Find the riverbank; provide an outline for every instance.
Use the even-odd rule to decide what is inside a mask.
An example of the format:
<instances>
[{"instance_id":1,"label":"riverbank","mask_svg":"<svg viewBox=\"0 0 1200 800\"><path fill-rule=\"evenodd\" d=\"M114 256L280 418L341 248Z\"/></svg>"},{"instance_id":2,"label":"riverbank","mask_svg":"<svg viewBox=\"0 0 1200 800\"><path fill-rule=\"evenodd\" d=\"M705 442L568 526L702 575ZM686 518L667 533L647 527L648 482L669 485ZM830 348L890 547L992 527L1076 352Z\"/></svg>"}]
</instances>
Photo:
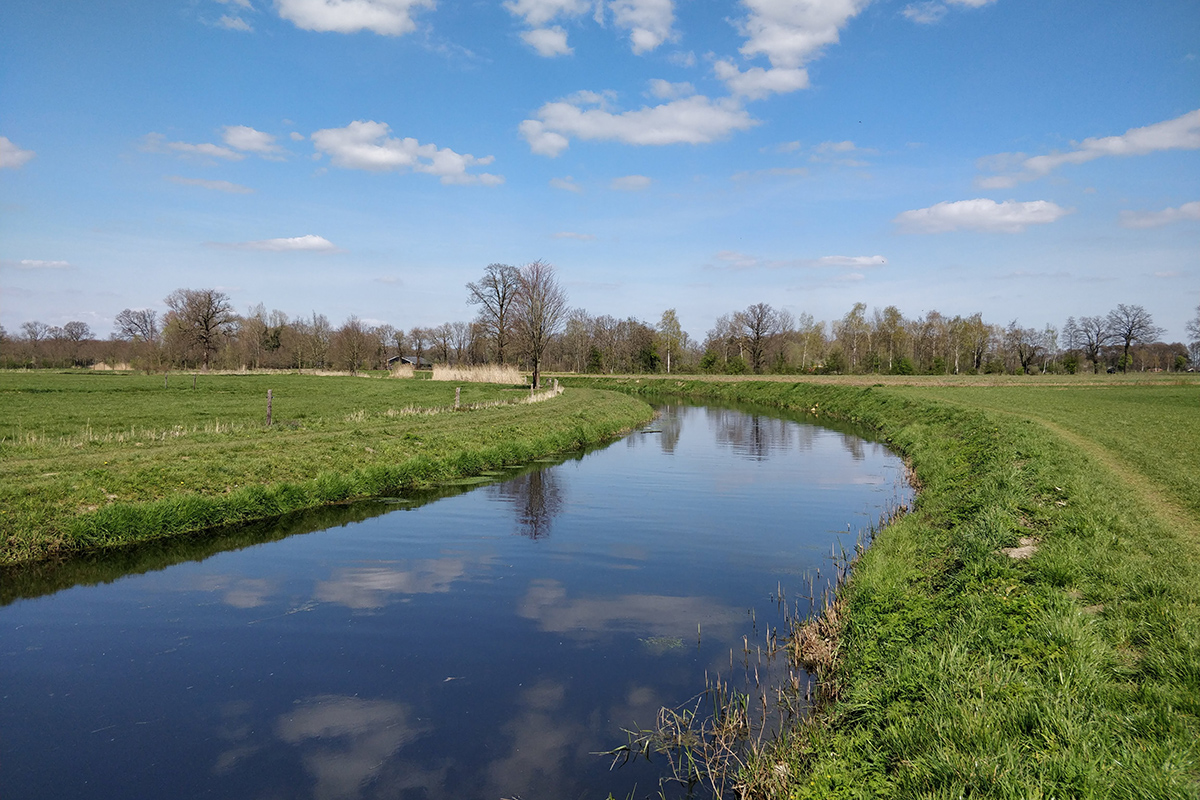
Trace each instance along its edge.
<instances>
[{"instance_id":1,"label":"riverbank","mask_svg":"<svg viewBox=\"0 0 1200 800\"><path fill-rule=\"evenodd\" d=\"M883 531L863 555L841 595L836 666L820 677L829 702L743 774L749 796L800 798L881 797L1196 797L1200 795L1200 521L1196 458L1200 450L1200 394L1194 384L986 388L921 385L886 386L754 381L655 380L594 378L587 384L639 394L681 393L694 397L766 404L866 424L909 460L922 490L913 510Z\"/></svg>"},{"instance_id":2,"label":"riverbank","mask_svg":"<svg viewBox=\"0 0 1200 800\"><path fill-rule=\"evenodd\" d=\"M526 403L528 388L463 383L460 410L455 412L455 384L423 381L294 375L257 376L173 375L166 387L162 376L68 373L0 373L0 565L58 558L269 518L302 509L440 484L609 440L653 417L649 405L627 395L576 388L542 403ZM266 426L267 390L272 389L272 426Z\"/></svg>"}]
</instances>

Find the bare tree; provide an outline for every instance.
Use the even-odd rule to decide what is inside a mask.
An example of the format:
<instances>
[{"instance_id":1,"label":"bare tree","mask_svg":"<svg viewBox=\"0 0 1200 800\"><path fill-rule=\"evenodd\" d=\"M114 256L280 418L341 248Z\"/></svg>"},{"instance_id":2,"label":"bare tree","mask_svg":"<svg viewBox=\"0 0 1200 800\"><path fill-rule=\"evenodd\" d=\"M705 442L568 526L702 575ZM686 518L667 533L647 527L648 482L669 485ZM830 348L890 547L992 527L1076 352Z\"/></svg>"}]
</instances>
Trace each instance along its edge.
<instances>
[{"instance_id":1,"label":"bare tree","mask_svg":"<svg viewBox=\"0 0 1200 800\"><path fill-rule=\"evenodd\" d=\"M779 313L768 304L758 303L750 306L745 310L735 315L734 320L750 357L752 370L757 373L762 372L767 343L770 337L779 331Z\"/></svg>"},{"instance_id":2,"label":"bare tree","mask_svg":"<svg viewBox=\"0 0 1200 800\"><path fill-rule=\"evenodd\" d=\"M495 344L496 362L503 364L511 336L512 322L512 307L515 301L521 284L520 271L511 265L493 263L486 266L484 276L480 281L467 284L468 303L481 306L477 320L487 335Z\"/></svg>"},{"instance_id":3,"label":"bare tree","mask_svg":"<svg viewBox=\"0 0 1200 800\"><path fill-rule=\"evenodd\" d=\"M519 272L519 285L514 306L514 325L525 353L530 360L533 372L532 383L535 388L540 387L540 372L543 358L550 338L560 327L567 312L566 294L557 281L554 267L545 261L537 260L526 265Z\"/></svg>"},{"instance_id":4,"label":"bare tree","mask_svg":"<svg viewBox=\"0 0 1200 800\"><path fill-rule=\"evenodd\" d=\"M450 361L450 356L453 344L453 326L448 322L430 329L430 334L433 341L433 345L436 349L440 363L449 365Z\"/></svg>"},{"instance_id":5,"label":"bare tree","mask_svg":"<svg viewBox=\"0 0 1200 800\"><path fill-rule=\"evenodd\" d=\"M422 365L422 355L427 344L431 338L429 330L421 327L413 327L408 334L408 340L411 344L413 348L415 357L415 362L414 366L419 369Z\"/></svg>"},{"instance_id":6,"label":"bare tree","mask_svg":"<svg viewBox=\"0 0 1200 800\"><path fill-rule=\"evenodd\" d=\"M333 334L330 344L330 352L335 364L355 374L375 353L377 342L372 334L356 315L351 315L341 327Z\"/></svg>"},{"instance_id":7,"label":"bare tree","mask_svg":"<svg viewBox=\"0 0 1200 800\"><path fill-rule=\"evenodd\" d=\"M157 312L150 309L135 310L126 308L117 315L114 322L114 337L119 339L154 343L157 342L159 332Z\"/></svg>"},{"instance_id":8,"label":"bare tree","mask_svg":"<svg viewBox=\"0 0 1200 800\"><path fill-rule=\"evenodd\" d=\"M1068 335L1075 347L1079 348L1092 363L1094 373L1099 373L1101 364L1103 348L1112 340L1112 336L1107 319L1101 316L1093 316L1081 317Z\"/></svg>"},{"instance_id":9,"label":"bare tree","mask_svg":"<svg viewBox=\"0 0 1200 800\"><path fill-rule=\"evenodd\" d=\"M202 352L204 370L209 369L212 355L217 352L222 341L231 331L237 320L228 295L215 289L192 290L188 289L178 289L169 295L164 301L170 309L168 313L168 324L173 324L182 336L186 344L199 348Z\"/></svg>"},{"instance_id":10,"label":"bare tree","mask_svg":"<svg viewBox=\"0 0 1200 800\"><path fill-rule=\"evenodd\" d=\"M468 352L471 344L472 332L471 326L467 323L462 321L457 321L452 324L452 337L455 360L455 364L462 363Z\"/></svg>"},{"instance_id":11,"label":"bare tree","mask_svg":"<svg viewBox=\"0 0 1200 800\"><path fill-rule=\"evenodd\" d=\"M1121 361L1122 372L1126 372L1130 361L1129 351L1132 343L1147 343L1152 341L1163 333L1163 329L1153 324L1152 316L1141 306L1118 304L1117 308L1109 312L1107 319L1108 330L1112 336L1123 344L1123 353Z\"/></svg>"},{"instance_id":12,"label":"bare tree","mask_svg":"<svg viewBox=\"0 0 1200 800\"><path fill-rule=\"evenodd\" d=\"M685 335L678 320L676 312L673 308L664 311L657 327L659 338L664 348L666 357L666 373L671 374L672 355L679 352Z\"/></svg>"},{"instance_id":13,"label":"bare tree","mask_svg":"<svg viewBox=\"0 0 1200 800\"><path fill-rule=\"evenodd\" d=\"M1198 306L1195 317L1186 323L1186 330L1190 338L1189 345L1189 354L1193 363L1200 363L1200 306Z\"/></svg>"}]
</instances>

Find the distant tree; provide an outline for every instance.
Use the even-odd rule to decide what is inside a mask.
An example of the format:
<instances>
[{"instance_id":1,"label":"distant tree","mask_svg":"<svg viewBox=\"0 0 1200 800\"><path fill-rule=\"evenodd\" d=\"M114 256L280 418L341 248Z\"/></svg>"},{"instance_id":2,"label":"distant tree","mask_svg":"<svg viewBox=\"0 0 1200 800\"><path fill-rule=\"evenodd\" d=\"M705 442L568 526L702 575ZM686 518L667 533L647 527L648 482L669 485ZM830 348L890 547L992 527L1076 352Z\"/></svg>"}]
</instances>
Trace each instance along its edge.
<instances>
[{"instance_id":1,"label":"distant tree","mask_svg":"<svg viewBox=\"0 0 1200 800\"><path fill-rule=\"evenodd\" d=\"M870 329L865 315L866 309L866 304L858 301L843 318L833 324L834 335L840 344L843 353L848 355L849 360L848 371L853 372L858 371L860 359L863 351L869 347Z\"/></svg>"},{"instance_id":2,"label":"distant tree","mask_svg":"<svg viewBox=\"0 0 1200 800\"><path fill-rule=\"evenodd\" d=\"M1150 314L1142 306L1118 304L1117 308L1109 312L1106 319L1111 336L1123 344L1123 354L1121 360L1121 367L1123 372L1127 371L1130 360L1129 350L1132 344L1142 342L1150 342L1163 334L1163 329L1155 325Z\"/></svg>"},{"instance_id":3,"label":"distant tree","mask_svg":"<svg viewBox=\"0 0 1200 800\"><path fill-rule=\"evenodd\" d=\"M1200 306L1198 306L1195 317L1186 323L1186 330L1190 338L1189 343L1190 360L1193 364L1200 363Z\"/></svg>"},{"instance_id":4,"label":"distant tree","mask_svg":"<svg viewBox=\"0 0 1200 800\"><path fill-rule=\"evenodd\" d=\"M351 315L333 335L330 344L330 353L335 366L348 370L354 375L374 354L376 342L375 338L357 316Z\"/></svg>"},{"instance_id":5,"label":"distant tree","mask_svg":"<svg viewBox=\"0 0 1200 800\"><path fill-rule=\"evenodd\" d=\"M156 311L149 309L134 310L126 308L117 315L114 321L114 337L122 340L137 341L156 343L159 335L158 316Z\"/></svg>"},{"instance_id":6,"label":"distant tree","mask_svg":"<svg viewBox=\"0 0 1200 800\"><path fill-rule=\"evenodd\" d=\"M532 383L535 388L540 387L540 375L543 359L551 337L557 332L567 313L567 296L557 280L554 267L546 262L538 260L525 265L519 272L519 284L513 308L513 322L524 351L532 367Z\"/></svg>"},{"instance_id":7,"label":"distant tree","mask_svg":"<svg viewBox=\"0 0 1200 800\"><path fill-rule=\"evenodd\" d=\"M222 342L229 334L237 321L228 294L214 289L178 289L170 294L164 301L169 308L168 322L189 346L201 350L204 370L209 369L212 357L219 349Z\"/></svg>"},{"instance_id":8,"label":"distant tree","mask_svg":"<svg viewBox=\"0 0 1200 800\"><path fill-rule=\"evenodd\" d=\"M1068 340L1076 348L1080 349L1083 353L1092 363L1094 373L1099 373L1102 361L1103 349L1111 342L1113 337L1107 318L1102 316L1089 316L1080 318L1073 328L1067 332Z\"/></svg>"},{"instance_id":9,"label":"distant tree","mask_svg":"<svg viewBox=\"0 0 1200 800\"><path fill-rule=\"evenodd\" d=\"M494 263L487 266L483 277L477 282L467 283L468 303L481 306L477 319L488 337L494 342L496 362L504 364L509 344L513 322L511 313L521 282L519 269L510 265Z\"/></svg>"},{"instance_id":10,"label":"distant tree","mask_svg":"<svg viewBox=\"0 0 1200 800\"><path fill-rule=\"evenodd\" d=\"M735 325L750 357L750 368L756 373L760 373L763 367L768 339L779 331L780 322L779 313L767 303L756 303L734 316Z\"/></svg>"},{"instance_id":11,"label":"distant tree","mask_svg":"<svg viewBox=\"0 0 1200 800\"><path fill-rule=\"evenodd\" d=\"M472 334L471 326L467 323L462 321L457 321L452 324L452 338L454 351L455 363L462 363L470 349Z\"/></svg>"},{"instance_id":12,"label":"distant tree","mask_svg":"<svg viewBox=\"0 0 1200 800\"><path fill-rule=\"evenodd\" d=\"M680 351L684 335L674 307L663 312L658 325L658 334L665 356L666 373L671 374L672 356Z\"/></svg>"},{"instance_id":13,"label":"distant tree","mask_svg":"<svg viewBox=\"0 0 1200 800\"><path fill-rule=\"evenodd\" d=\"M421 327L414 327L408 333L407 338L414 352L415 360L415 366L419 368L422 364L422 359L424 351L431 338L429 329Z\"/></svg>"},{"instance_id":14,"label":"distant tree","mask_svg":"<svg viewBox=\"0 0 1200 800\"><path fill-rule=\"evenodd\" d=\"M449 364L451 359L451 352L453 345L453 326L448 322L430 329L430 332L434 347L438 355L438 360L443 364Z\"/></svg>"},{"instance_id":15,"label":"distant tree","mask_svg":"<svg viewBox=\"0 0 1200 800\"><path fill-rule=\"evenodd\" d=\"M1031 366L1041 353L1043 349L1043 338L1041 333L1033 328L1022 328L1017 321L1013 320L1005 330L1003 340L1004 346L1013 362L1012 371L1022 374L1031 374Z\"/></svg>"}]
</instances>

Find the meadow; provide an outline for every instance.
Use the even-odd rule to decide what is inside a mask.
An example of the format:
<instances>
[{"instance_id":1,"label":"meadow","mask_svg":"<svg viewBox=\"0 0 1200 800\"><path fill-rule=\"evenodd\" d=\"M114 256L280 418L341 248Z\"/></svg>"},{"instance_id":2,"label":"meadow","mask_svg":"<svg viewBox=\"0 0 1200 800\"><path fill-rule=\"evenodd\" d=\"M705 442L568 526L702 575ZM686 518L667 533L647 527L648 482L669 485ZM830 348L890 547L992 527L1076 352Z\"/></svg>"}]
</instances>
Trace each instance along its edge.
<instances>
[{"instance_id":1,"label":"meadow","mask_svg":"<svg viewBox=\"0 0 1200 800\"><path fill-rule=\"evenodd\" d=\"M798 383L785 381L601 380L593 384L647 395L669 392L778 406L865 424L910 461L920 492L914 508L882 530L858 561L825 620L836 658L818 670L823 700L815 714L754 756L738 779L744 797L829 798L916 797L1044 797L1200 798L1200 384L1189 378L1080 378L1069 379L864 381L859 378Z\"/></svg>"},{"instance_id":2,"label":"meadow","mask_svg":"<svg viewBox=\"0 0 1200 800\"><path fill-rule=\"evenodd\" d=\"M603 441L651 418L650 407L631 397L579 389L533 404L528 386L286 374L247 375L91 373L0 372L0 565L54 558L277 516L295 510L437 484ZM272 425L266 426L267 391L272 392Z\"/></svg>"}]
</instances>

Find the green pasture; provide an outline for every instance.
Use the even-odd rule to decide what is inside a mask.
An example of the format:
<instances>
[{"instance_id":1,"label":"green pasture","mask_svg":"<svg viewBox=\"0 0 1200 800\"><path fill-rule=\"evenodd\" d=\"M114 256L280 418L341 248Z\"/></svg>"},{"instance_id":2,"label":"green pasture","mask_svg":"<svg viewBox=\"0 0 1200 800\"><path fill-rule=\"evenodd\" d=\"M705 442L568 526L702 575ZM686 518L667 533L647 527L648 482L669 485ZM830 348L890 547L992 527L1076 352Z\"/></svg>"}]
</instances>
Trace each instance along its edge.
<instances>
[{"instance_id":1,"label":"green pasture","mask_svg":"<svg viewBox=\"0 0 1200 800\"><path fill-rule=\"evenodd\" d=\"M630 397L578 389L536 404L519 402L529 397L529 388L461 383L461 410L454 410L456 384L423 380L297 375L198 375L174 374L169 377L122 374L13 372L0 375L0 564L32 561L274 516L294 510L442 482L601 441L651 418L650 407ZM273 425L266 426L267 390L271 390Z\"/></svg>"}]
</instances>

